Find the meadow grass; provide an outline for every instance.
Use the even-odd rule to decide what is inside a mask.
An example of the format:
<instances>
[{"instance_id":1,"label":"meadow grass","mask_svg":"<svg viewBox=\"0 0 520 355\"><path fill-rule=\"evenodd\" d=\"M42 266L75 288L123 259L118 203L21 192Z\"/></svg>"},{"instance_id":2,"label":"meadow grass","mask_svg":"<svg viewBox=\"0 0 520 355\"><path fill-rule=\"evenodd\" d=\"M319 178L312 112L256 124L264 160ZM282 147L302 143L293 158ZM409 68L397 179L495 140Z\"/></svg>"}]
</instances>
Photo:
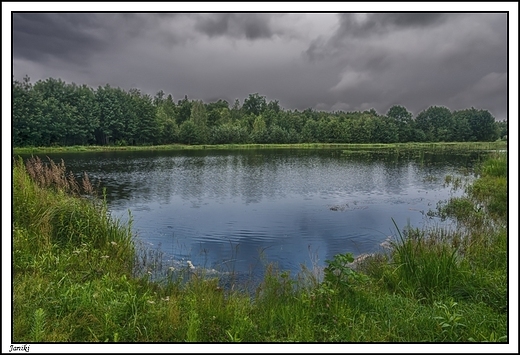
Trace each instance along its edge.
<instances>
[{"instance_id":1,"label":"meadow grass","mask_svg":"<svg viewBox=\"0 0 520 355\"><path fill-rule=\"evenodd\" d=\"M304 267L297 276L267 264L262 281L247 291L237 285L222 287L219 279L187 265L168 272L163 278L154 278L142 269L138 248L132 235L131 226L112 219L102 196L92 196L93 190L86 176L79 182L72 181L63 164L45 163L35 158L13 162L13 342L290 342L508 342L507 256L507 209L502 207L505 185L496 182L506 177L505 158L503 153L483 163L478 180L468 187L464 196L447 202L437 212L444 217L472 215L454 232L438 229L422 230L396 227L396 233L388 249L355 262L352 254L340 254L329 260L322 276Z\"/></svg>"},{"instance_id":2,"label":"meadow grass","mask_svg":"<svg viewBox=\"0 0 520 355\"><path fill-rule=\"evenodd\" d=\"M507 149L507 141L496 141L494 142L447 142L425 143L399 143L379 144L375 143L365 144L341 143L306 143L284 144L229 144L207 145L188 145L180 144L158 145L136 146L98 146L94 145L90 146L21 147L17 147L13 148L13 154L17 155L30 154L55 153L68 153L107 151L139 151L162 150L202 150L207 149L234 150L257 149L344 149L348 151L353 150L379 150L383 149L404 150L422 150L426 149L435 151L442 150L492 150Z\"/></svg>"}]
</instances>

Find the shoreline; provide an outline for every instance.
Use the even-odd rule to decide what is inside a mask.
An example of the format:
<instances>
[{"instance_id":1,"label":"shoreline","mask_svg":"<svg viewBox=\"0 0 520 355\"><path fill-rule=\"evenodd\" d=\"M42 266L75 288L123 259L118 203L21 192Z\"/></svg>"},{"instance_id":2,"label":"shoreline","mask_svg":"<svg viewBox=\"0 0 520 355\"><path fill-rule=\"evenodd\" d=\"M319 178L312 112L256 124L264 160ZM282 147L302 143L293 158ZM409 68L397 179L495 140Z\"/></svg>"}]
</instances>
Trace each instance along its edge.
<instances>
[{"instance_id":1,"label":"shoreline","mask_svg":"<svg viewBox=\"0 0 520 355\"><path fill-rule=\"evenodd\" d=\"M369 143L365 144L349 143L308 143L286 144L231 144L209 145L185 145L179 144L144 146L76 146L56 147L22 147L12 148L13 155L41 153L69 153L92 152L129 151L153 151L164 150L168 151L185 150L239 150L262 149L343 149L347 150L390 149L447 149L488 150L507 149L508 145L508 141L497 141L493 142L446 142L424 143L391 143L379 144Z\"/></svg>"}]
</instances>

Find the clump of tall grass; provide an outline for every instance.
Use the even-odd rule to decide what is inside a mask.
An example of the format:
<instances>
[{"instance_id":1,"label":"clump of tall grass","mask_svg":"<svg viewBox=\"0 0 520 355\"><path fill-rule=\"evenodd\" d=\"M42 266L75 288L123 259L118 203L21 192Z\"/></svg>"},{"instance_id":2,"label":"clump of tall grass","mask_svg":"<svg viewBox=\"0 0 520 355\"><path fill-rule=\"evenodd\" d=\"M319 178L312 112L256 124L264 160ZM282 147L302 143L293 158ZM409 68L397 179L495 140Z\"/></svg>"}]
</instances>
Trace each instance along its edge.
<instances>
[{"instance_id":1,"label":"clump of tall grass","mask_svg":"<svg viewBox=\"0 0 520 355\"><path fill-rule=\"evenodd\" d=\"M459 284L462 272L460 262L459 251L449 243L438 238L442 231L433 231L431 236L427 232L417 229L407 229L405 237L396 226L399 238L393 245L393 249L392 258L396 268L394 274L396 285L404 294L409 293L416 297L432 300L442 294L451 295L455 286Z\"/></svg>"},{"instance_id":2,"label":"clump of tall grass","mask_svg":"<svg viewBox=\"0 0 520 355\"><path fill-rule=\"evenodd\" d=\"M86 173L84 173L81 182L79 182L71 171L67 172L65 166L63 159L58 164L49 158L48 159L48 163L46 164L38 157L30 157L25 164L28 175L40 188L53 188L58 191L62 191L74 195L78 196L83 194L87 195L91 195L95 192L95 188L91 183Z\"/></svg>"},{"instance_id":3,"label":"clump of tall grass","mask_svg":"<svg viewBox=\"0 0 520 355\"><path fill-rule=\"evenodd\" d=\"M473 205L476 212L479 212L480 221L490 220L494 222L503 223L507 220L507 153L495 153L489 158L483 161L477 172L480 176L473 183L466 188L467 196L460 198L455 198L449 201L441 212L447 215L457 211L456 204L460 205L462 200L466 200L465 205Z\"/></svg>"},{"instance_id":4,"label":"clump of tall grass","mask_svg":"<svg viewBox=\"0 0 520 355\"><path fill-rule=\"evenodd\" d=\"M87 243L96 248L101 248L112 242L126 244L130 234L130 227L124 227L117 221L110 218L105 200L95 199L94 193L95 189L85 174L81 182L77 182L73 172L67 173L63 161L58 165L51 160L46 165L37 157L28 159L24 166L21 159L15 162L13 176L15 188L13 192L14 220L36 232L48 242L63 246L67 245L77 247L83 243ZM86 194L93 196L93 199L75 198ZM125 233L120 232L125 229Z\"/></svg>"},{"instance_id":5,"label":"clump of tall grass","mask_svg":"<svg viewBox=\"0 0 520 355\"><path fill-rule=\"evenodd\" d=\"M481 171L481 175L485 177L507 177L507 154L501 153L494 153L490 159L486 159L482 164Z\"/></svg>"}]
</instances>

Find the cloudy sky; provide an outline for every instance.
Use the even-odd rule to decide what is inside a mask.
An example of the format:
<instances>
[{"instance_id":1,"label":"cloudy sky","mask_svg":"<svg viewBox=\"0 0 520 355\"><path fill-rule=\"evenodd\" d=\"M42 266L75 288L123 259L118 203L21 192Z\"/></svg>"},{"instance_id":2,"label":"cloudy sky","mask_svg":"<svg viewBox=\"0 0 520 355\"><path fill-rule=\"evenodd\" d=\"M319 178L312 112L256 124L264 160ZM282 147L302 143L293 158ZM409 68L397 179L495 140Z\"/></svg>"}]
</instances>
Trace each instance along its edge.
<instances>
[{"instance_id":1,"label":"cloudy sky","mask_svg":"<svg viewBox=\"0 0 520 355\"><path fill-rule=\"evenodd\" d=\"M270 100L278 100L285 109L354 110L374 109L383 114L394 104L403 105L415 114L432 105L443 105L453 110L472 107L487 109L498 119L505 119L507 111L507 58L508 41L507 14L503 13L272 13L16 13L12 14L12 57L14 78L19 80L28 74L32 82L50 77L98 88L108 83L126 90L134 87L152 95L161 89L173 95L175 101L186 96L208 102L224 99L232 104L236 98L242 102L250 93L258 93Z\"/></svg>"}]
</instances>

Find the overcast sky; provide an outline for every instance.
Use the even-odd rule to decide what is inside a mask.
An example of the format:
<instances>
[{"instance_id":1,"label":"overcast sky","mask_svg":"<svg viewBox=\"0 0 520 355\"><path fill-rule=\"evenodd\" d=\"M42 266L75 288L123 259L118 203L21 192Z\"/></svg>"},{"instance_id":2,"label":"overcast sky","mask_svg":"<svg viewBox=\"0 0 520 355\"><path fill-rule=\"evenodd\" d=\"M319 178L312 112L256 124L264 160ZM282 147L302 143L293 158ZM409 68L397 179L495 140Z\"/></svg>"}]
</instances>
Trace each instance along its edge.
<instances>
[{"instance_id":1,"label":"overcast sky","mask_svg":"<svg viewBox=\"0 0 520 355\"><path fill-rule=\"evenodd\" d=\"M12 13L13 76L19 80L28 74L32 82L50 77L95 87L107 84L127 90L134 87L152 95L162 89L167 94L171 93L176 101L185 97L211 102L222 98L232 104L236 98L242 102L250 93L258 93L288 109L344 110L349 111L373 108L382 115L394 104L403 105L415 114L432 105L443 105L453 110L474 107L488 110L498 119L505 119L507 111L507 14L501 13L177 13Z\"/></svg>"}]
</instances>

